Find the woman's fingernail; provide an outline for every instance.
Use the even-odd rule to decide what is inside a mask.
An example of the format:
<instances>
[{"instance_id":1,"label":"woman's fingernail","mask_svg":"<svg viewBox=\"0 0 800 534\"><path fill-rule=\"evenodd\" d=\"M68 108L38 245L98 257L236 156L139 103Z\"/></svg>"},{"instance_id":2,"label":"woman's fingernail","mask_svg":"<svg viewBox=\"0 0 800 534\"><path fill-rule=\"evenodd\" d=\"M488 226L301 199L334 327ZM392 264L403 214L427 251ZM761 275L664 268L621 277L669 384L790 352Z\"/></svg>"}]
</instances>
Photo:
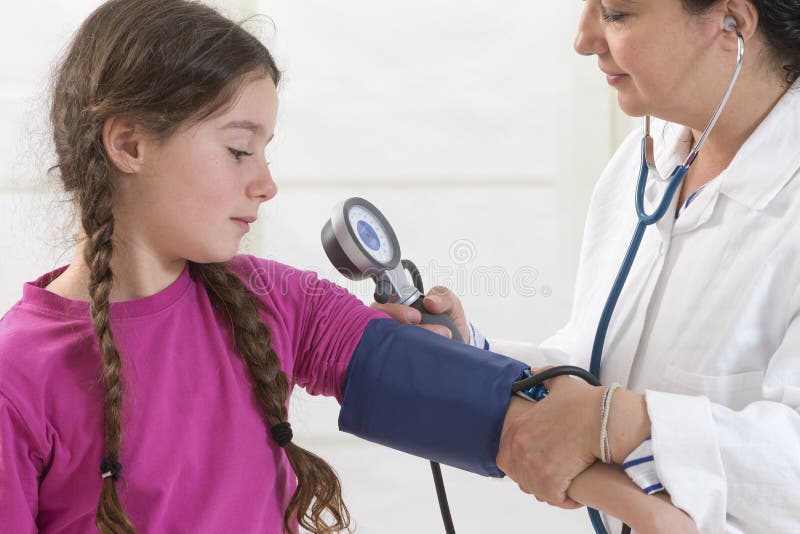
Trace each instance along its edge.
<instances>
[{"instance_id":1,"label":"woman's fingernail","mask_svg":"<svg viewBox=\"0 0 800 534\"><path fill-rule=\"evenodd\" d=\"M407 322L414 324L419 323L421 319L421 317L418 311L414 310L410 310L406 312L406 318Z\"/></svg>"}]
</instances>

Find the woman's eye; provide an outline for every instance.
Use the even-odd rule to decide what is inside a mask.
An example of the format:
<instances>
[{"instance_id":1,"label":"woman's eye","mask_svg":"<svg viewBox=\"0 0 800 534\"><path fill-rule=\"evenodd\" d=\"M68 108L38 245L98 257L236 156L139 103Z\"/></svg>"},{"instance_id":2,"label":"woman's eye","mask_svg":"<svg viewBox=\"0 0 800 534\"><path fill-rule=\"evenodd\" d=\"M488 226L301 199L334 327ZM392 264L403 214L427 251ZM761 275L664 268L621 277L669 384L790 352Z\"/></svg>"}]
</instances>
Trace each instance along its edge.
<instances>
[{"instance_id":1,"label":"woman's eye","mask_svg":"<svg viewBox=\"0 0 800 534\"><path fill-rule=\"evenodd\" d=\"M604 6L601 6L601 17L604 22L619 22L625 19L629 14L610 10Z\"/></svg>"},{"instance_id":2,"label":"woman's eye","mask_svg":"<svg viewBox=\"0 0 800 534\"><path fill-rule=\"evenodd\" d=\"M242 156L243 157L251 156L254 154L248 152L239 150L232 148L228 148L229 151L234 157L237 161L241 161Z\"/></svg>"}]
</instances>

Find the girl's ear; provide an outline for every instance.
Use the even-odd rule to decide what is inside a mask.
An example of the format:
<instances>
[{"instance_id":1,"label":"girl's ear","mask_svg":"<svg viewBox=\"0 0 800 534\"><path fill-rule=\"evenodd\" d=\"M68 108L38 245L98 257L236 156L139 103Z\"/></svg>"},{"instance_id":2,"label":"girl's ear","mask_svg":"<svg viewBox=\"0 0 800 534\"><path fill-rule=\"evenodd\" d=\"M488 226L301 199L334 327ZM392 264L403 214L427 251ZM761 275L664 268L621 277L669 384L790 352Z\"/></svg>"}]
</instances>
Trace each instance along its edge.
<instances>
[{"instance_id":1,"label":"girl's ear","mask_svg":"<svg viewBox=\"0 0 800 534\"><path fill-rule=\"evenodd\" d=\"M104 147L109 158L116 169L125 174L135 174L143 168L145 138L141 130L132 118L121 116L112 116L106 120L103 126L103 139Z\"/></svg>"}]
</instances>

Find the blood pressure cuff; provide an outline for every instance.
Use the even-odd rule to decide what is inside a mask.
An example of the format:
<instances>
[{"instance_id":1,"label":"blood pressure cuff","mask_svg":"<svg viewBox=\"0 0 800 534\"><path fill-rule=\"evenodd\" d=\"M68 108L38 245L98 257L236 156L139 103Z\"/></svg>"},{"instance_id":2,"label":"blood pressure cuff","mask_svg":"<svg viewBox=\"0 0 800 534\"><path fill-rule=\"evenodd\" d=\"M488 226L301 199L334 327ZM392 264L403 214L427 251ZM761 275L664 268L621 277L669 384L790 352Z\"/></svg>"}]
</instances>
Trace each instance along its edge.
<instances>
[{"instance_id":1,"label":"blood pressure cuff","mask_svg":"<svg viewBox=\"0 0 800 534\"><path fill-rule=\"evenodd\" d=\"M402 325L390 319L375 319L368 324L349 364L339 420L340 430L379 444L484 476L503 477L504 473L495 465L504 418L511 396L511 386L528 366L521 362L487 351L454 342L415 326Z\"/></svg>"}]
</instances>

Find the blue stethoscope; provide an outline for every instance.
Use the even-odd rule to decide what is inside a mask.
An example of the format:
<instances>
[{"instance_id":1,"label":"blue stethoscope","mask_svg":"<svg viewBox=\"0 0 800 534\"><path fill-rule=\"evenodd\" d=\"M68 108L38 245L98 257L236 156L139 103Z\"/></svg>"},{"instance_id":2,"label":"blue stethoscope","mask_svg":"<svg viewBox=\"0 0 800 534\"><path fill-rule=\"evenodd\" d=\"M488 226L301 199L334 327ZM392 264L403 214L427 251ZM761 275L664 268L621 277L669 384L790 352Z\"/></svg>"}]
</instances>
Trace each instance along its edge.
<instances>
[{"instance_id":1,"label":"blue stethoscope","mask_svg":"<svg viewBox=\"0 0 800 534\"><path fill-rule=\"evenodd\" d=\"M645 117L645 134L641 142L641 166L637 184L635 203L638 222L630 244L602 312L598 325L593 346L589 372L599 379L600 367L605 339L612 315L641 243L646 227L654 224L663 218L701 148L714 127L732 92L741 70L744 56L745 46L743 35L736 30L736 25L733 17L725 17L726 31L736 31L738 38L738 52L736 68L723 98L699 140L689 154L683 164L677 165L669 177L665 179L661 177L655 165L653 151L653 141L650 135L650 116ZM651 215L645 211L644 203L645 187L650 174L658 181L667 182L667 188L660 203ZM589 515L596 534L607 534L599 512L590 508ZM623 534L631 530L626 526L623 530Z\"/></svg>"}]
</instances>

